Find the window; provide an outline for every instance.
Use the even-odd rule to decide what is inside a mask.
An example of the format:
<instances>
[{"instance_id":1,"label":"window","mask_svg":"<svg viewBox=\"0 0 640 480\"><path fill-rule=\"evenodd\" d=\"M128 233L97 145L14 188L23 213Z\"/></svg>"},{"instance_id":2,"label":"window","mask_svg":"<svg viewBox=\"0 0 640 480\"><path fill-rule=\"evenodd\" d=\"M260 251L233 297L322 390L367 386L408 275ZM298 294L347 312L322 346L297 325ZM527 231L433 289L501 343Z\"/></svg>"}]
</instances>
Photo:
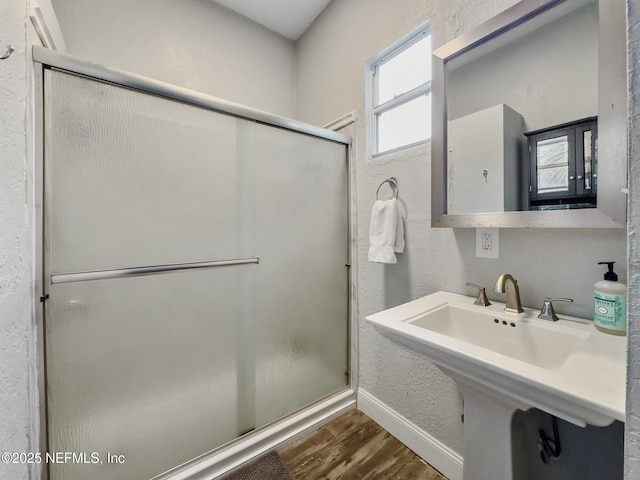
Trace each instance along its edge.
<instances>
[{"instance_id":1,"label":"window","mask_svg":"<svg viewBox=\"0 0 640 480\"><path fill-rule=\"evenodd\" d=\"M569 208L596 207L597 171L597 119L595 117L525 134L528 138L530 181L529 191L530 209Z\"/></svg>"},{"instance_id":2,"label":"window","mask_svg":"<svg viewBox=\"0 0 640 480\"><path fill-rule=\"evenodd\" d=\"M431 37L427 24L420 27L366 63L369 81L367 98L369 119L370 149L372 155L383 153L413 145L428 140L431 135Z\"/></svg>"}]
</instances>

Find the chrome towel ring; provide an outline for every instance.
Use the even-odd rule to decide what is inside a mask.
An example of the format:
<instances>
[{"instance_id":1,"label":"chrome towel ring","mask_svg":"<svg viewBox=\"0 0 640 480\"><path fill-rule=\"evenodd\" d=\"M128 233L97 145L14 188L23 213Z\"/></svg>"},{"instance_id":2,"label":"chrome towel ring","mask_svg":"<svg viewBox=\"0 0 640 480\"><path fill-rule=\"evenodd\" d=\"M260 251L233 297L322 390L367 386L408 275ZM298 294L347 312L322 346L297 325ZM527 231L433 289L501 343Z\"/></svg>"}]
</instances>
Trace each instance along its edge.
<instances>
[{"instance_id":1,"label":"chrome towel ring","mask_svg":"<svg viewBox=\"0 0 640 480\"><path fill-rule=\"evenodd\" d=\"M381 187L386 183L388 183L391 188L394 192L394 198L398 199L399 192L399 188L397 180L394 176L384 180L378 187L376 193L376 200L378 200L379 192Z\"/></svg>"},{"instance_id":2,"label":"chrome towel ring","mask_svg":"<svg viewBox=\"0 0 640 480\"><path fill-rule=\"evenodd\" d=\"M4 54L0 56L0 60L8 59L15 50L13 46L11 45L7 45L6 48L6 50Z\"/></svg>"}]
</instances>

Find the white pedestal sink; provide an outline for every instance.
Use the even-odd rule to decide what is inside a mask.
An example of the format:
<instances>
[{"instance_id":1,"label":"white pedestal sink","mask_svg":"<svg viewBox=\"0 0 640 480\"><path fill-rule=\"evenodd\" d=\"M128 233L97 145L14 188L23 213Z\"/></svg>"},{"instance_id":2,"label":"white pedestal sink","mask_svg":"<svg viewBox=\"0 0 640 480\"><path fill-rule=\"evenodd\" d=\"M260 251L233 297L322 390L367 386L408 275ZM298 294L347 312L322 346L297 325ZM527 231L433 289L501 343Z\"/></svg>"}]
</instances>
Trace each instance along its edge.
<instances>
[{"instance_id":1,"label":"white pedestal sink","mask_svg":"<svg viewBox=\"0 0 640 480\"><path fill-rule=\"evenodd\" d=\"M488 307L474 306L474 298L445 292L438 292L431 295L367 317L379 332L393 341L430 359L447 375L455 380L464 398L464 480L505 480L526 478L524 463L512 451L512 420L514 411L537 408L580 426L605 426L616 420L625 421L626 355L626 339L597 332L591 321L562 315L557 322L537 319L537 310L527 309L521 314L503 313L504 304L496 303Z\"/></svg>"}]
</instances>

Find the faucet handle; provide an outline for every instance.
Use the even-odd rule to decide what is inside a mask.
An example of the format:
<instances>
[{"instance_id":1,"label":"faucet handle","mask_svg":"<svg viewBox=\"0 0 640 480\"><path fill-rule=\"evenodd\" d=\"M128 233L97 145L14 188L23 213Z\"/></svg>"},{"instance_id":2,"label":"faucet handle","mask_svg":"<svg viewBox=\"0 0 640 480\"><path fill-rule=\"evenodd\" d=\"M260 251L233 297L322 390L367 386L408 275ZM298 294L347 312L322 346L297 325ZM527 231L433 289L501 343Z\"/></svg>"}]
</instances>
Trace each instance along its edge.
<instances>
[{"instance_id":1,"label":"faucet handle","mask_svg":"<svg viewBox=\"0 0 640 480\"><path fill-rule=\"evenodd\" d=\"M465 285L474 287L478 289L478 292L477 297L474 303L474 305L484 306L488 306L491 305L487 297L485 288L475 284L469 282Z\"/></svg>"},{"instance_id":2,"label":"faucet handle","mask_svg":"<svg viewBox=\"0 0 640 480\"><path fill-rule=\"evenodd\" d=\"M545 297L543 306L539 315L538 314L538 318L543 319L555 321L559 319L554 310L552 301L574 302L574 300L570 298L553 298Z\"/></svg>"}]
</instances>

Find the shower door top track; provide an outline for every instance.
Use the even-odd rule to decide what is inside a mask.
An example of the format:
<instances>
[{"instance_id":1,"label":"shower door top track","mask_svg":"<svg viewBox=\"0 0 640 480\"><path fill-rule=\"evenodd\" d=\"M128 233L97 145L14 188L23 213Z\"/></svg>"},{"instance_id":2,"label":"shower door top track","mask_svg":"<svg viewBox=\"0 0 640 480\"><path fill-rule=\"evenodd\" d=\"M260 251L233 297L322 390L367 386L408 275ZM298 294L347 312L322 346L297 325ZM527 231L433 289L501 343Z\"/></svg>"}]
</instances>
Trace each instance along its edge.
<instances>
[{"instance_id":1,"label":"shower door top track","mask_svg":"<svg viewBox=\"0 0 640 480\"><path fill-rule=\"evenodd\" d=\"M140 75L105 66L39 46L33 45L33 60L44 65L131 88L137 90L199 106L235 116L333 141L347 145L351 145L351 138L339 133L282 116L236 103Z\"/></svg>"}]
</instances>

